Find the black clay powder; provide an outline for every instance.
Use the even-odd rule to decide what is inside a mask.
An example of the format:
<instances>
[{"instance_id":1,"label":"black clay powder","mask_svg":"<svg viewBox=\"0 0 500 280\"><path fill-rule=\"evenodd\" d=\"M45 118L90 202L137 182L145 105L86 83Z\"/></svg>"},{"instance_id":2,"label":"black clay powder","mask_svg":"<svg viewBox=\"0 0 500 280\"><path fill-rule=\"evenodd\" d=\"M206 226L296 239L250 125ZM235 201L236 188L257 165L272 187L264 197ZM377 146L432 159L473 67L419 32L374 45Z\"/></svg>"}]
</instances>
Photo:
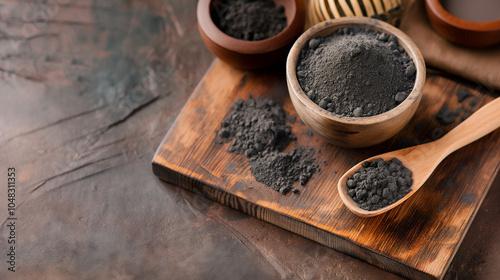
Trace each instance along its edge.
<instances>
[{"instance_id":1,"label":"black clay powder","mask_svg":"<svg viewBox=\"0 0 500 280\"><path fill-rule=\"evenodd\" d=\"M293 186L295 182L299 182L303 186L319 168L314 159L315 150L298 147L290 152L283 152L287 145L296 138L292 132L290 126L286 125L287 118L286 113L280 106L271 99L258 98L246 100L237 99L231 107L232 111L221 123L221 127L217 132L223 142L230 142L229 151L239 154L245 154L249 161L252 175L260 182L283 194L292 191L296 193L300 191Z\"/></svg>"},{"instance_id":2,"label":"black clay powder","mask_svg":"<svg viewBox=\"0 0 500 280\"><path fill-rule=\"evenodd\" d=\"M301 51L297 67L297 77L302 89L310 99L324 109L340 116L357 117L366 117L380 114L392 109L405 100L412 90L414 85L416 69L414 64L395 36L367 29L359 29L341 28L328 37L311 39L306 47Z\"/></svg>"},{"instance_id":3,"label":"black clay powder","mask_svg":"<svg viewBox=\"0 0 500 280\"><path fill-rule=\"evenodd\" d=\"M400 160L395 158L389 161L384 161L381 157L371 162L366 161L362 163L362 168L355 172L353 176L347 179L347 183L348 193L352 198L363 210L373 211L384 207L394 203L403 197L411 191L412 179L412 173L408 168L404 167Z\"/></svg>"},{"instance_id":4,"label":"black clay powder","mask_svg":"<svg viewBox=\"0 0 500 280\"><path fill-rule=\"evenodd\" d=\"M255 41L267 39L276 35L282 31L287 25L287 20L283 6L279 5L275 5L273 1L269 0L225 0L220 2L212 9L211 16L213 21L220 30L230 36L239 39L249 41Z\"/></svg>"}]
</instances>

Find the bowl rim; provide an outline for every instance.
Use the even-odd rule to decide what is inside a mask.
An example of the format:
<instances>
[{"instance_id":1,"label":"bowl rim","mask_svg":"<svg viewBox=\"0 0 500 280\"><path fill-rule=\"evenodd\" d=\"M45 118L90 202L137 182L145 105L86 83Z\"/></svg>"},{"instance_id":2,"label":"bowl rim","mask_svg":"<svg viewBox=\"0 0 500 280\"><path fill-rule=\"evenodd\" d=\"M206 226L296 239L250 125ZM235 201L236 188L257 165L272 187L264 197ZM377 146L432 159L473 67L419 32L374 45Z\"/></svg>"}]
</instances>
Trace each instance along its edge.
<instances>
[{"instance_id":1,"label":"bowl rim","mask_svg":"<svg viewBox=\"0 0 500 280\"><path fill-rule=\"evenodd\" d=\"M457 17L450 13L444 8L439 0L426 0L427 5L431 12L441 21L449 25L459 29L471 31L489 32L490 31L500 31L500 19L498 20L486 22L476 22L463 19Z\"/></svg>"},{"instance_id":2,"label":"bowl rim","mask_svg":"<svg viewBox=\"0 0 500 280\"><path fill-rule=\"evenodd\" d=\"M415 102L419 102L422 95L425 82L425 75L426 71L424 59L420 51L416 45L404 32L389 24L379 20L365 17L345 17L318 23L310 28L299 37L292 47L287 58L286 65L286 77L290 83L291 87L290 94L292 94L306 107L320 116L329 120L347 125L358 125L365 126L384 122L397 117L410 108ZM335 114L322 108L306 96L298 81L296 73L296 68L300 53L307 42L313 38L320 37L316 34L328 29L333 29L332 34L336 29L356 25L385 32L389 34L397 37L400 44L405 50L413 61L416 68L416 75L414 85L412 90L405 100L397 106L390 110L377 115L366 117L343 117Z\"/></svg>"},{"instance_id":3,"label":"bowl rim","mask_svg":"<svg viewBox=\"0 0 500 280\"><path fill-rule=\"evenodd\" d=\"M223 48L236 53L249 54L261 54L271 52L279 49L285 46L294 40L298 35L296 31L305 21L305 7L304 0L293 0L293 15L291 21L287 20L287 26L281 32L274 36L263 40L255 41L249 41L237 39L226 34L219 29L215 24L212 19L210 11L210 7L214 1L220 1L218 0L199 0L197 7L197 11L198 25L209 39ZM299 8L301 4L303 8Z\"/></svg>"}]
</instances>

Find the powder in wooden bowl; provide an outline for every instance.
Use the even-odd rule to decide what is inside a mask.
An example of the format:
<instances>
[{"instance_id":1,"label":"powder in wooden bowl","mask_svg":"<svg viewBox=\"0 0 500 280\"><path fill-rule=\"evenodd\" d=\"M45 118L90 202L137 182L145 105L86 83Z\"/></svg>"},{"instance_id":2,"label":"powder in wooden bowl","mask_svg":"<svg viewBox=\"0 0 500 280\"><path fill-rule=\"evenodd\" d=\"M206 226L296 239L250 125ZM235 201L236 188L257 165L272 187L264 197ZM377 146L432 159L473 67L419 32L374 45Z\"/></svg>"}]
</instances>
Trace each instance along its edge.
<instances>
[{"instance_id":1,"label":"powder in wooden bowl","mask_svg":"<svg viewBox=\"0 0 500 280\"><path fill-rule=\"evenodd\" d=\"M366 117L380 114L390 110L403 102L412 91L415 81L416 67L402 46L400 46L397 37L389 34L367 29L343 28L329 36L311 39L306 47L301 51L297 67L297 77L300 85L308 97L322 108L339 116L356 117Z\"/></svg>"},{"instance_id":2,"label":"powder in wooden bowl","mask_svg":"<svg viewBox=\"0 0 500 280\"><path fill-rule=\"evenodd\" d=\"M226 34L237 39L249 41L256 41L270 38L281 32L287 25L287 19L282 5L276 5L272 0L225 0L217 3L212 10L211 15L212 19L218 28Z\"/></svg>"}]
</instances>

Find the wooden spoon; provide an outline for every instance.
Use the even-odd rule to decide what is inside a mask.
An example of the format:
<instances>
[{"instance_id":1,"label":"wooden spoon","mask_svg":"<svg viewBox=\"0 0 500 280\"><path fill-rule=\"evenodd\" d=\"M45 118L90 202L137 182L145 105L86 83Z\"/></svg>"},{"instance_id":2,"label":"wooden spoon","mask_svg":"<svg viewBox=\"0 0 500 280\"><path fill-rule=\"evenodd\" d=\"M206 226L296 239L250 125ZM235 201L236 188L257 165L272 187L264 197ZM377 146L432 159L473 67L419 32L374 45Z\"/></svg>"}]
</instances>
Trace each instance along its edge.
<instances>
[{"instance_id":1,"label":"wooden spoon","mask_svg":"<svg viewBox=\"0 0 500 280\"><path fill-rule=\"evenodd\" d=\"M386 212L402 203L410 197L423 185L443 159L453 152L478 139L490 133L500 127L500 98L497 98L484 106L440 139L436 141L420 145L394 151L371 157L355 165L342 176L338 183L338 190L342 200L349 210L359 216L366 217L375 216ZM413 182L409 193L395 203L374 211L368 211L361 208L358 205L347 193L348 189L346 183L348 179L359 169L364 161L372 161L380 157L386 161L396 158L400 160L404 166L411 170Z\"/></svg>"}]
</instances>

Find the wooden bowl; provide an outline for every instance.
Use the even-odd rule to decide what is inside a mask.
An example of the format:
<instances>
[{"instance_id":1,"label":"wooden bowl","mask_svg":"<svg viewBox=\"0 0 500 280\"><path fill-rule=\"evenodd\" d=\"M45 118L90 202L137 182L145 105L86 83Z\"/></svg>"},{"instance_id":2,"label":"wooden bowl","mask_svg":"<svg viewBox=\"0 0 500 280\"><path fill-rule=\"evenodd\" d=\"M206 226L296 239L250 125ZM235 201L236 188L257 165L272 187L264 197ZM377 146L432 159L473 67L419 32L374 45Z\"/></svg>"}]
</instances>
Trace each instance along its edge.
<instances>
[{"instance_id":1,"label":"wooden bowl","mask_svg":"<svg viewBox=\"0 0 500 280\"><path fill-rule=\"evenodd\" d=\"M338 146L357 148L370 146L383 142L397 133L407 124L416 111L422 96L426 70L424 60L418 48L406 34L389 24L378 20L362 17L346 17L319 23L312 27L297 39L288 56L286 66L286 74L288 89L292 103L301 119L309 126L312 131L332 143ZM385 32L397 37L400 45L404 48L414 63L417 69L415 83L412 91L403 102L391 110L378 115L367 117L340 117L320 107L307 97L297 80L296 69L300 52L310 39L318 37L325 37L344 27L352 27L365 28Z\"/></svg>"},{"instance_id":2,"label":"wooden bowl","mask_svg":"<svg viewBox=\"0 0 500 280\"><path fill-rule=\"evenodd\" d=\"M500 20L487 22L475 22L464 20L454 16L444 9L439 0L426 0L426 8L429 19L436 32L449 41L456 44L468 47L485 47L494 45L500 43Z\"/></svg>"},{"instance_id":3,"label":"wooden bowl","mask_svg":"<svg viewBox=\"0 0 500 280\"><path fill-rule=\"evenodd\" d=\"M284 60L290 48L295 40L304 30L305 18L305 4L303 0L272 0L278 5L284 5L288 26L281 32L275 36L264 40L256 41L247 41L234 38L222 32L214 23L211 16L211 11L219 0L199 0L197 8L198 27L202 38L208 49L216 56L225 62L237 68L244 69L258 69L267 67L273 65L282 60Z\"/></svg>"}]
</instances>

